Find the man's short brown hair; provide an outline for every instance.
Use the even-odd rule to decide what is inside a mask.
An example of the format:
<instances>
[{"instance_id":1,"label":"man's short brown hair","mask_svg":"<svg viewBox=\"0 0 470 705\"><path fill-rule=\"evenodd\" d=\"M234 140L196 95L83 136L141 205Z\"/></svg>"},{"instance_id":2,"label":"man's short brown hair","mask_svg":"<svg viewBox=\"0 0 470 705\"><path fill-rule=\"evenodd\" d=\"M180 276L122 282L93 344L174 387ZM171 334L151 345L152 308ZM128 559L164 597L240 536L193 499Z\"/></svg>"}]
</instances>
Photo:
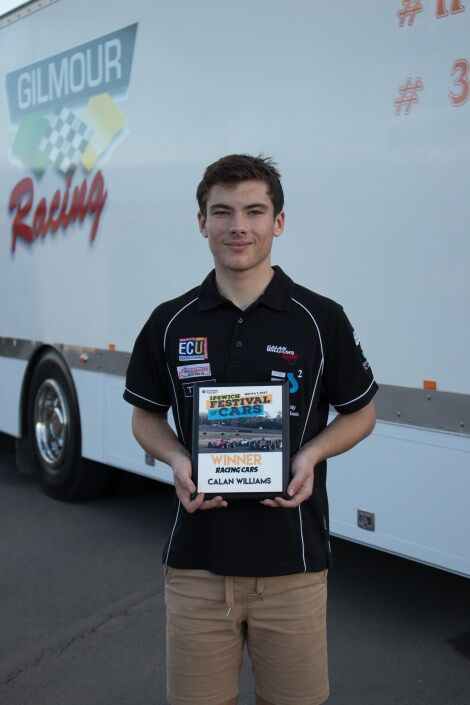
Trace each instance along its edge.
<instances>
[{"instance_id":1,"label":"man's short brown hair","mask_svg":"<svg viewBox=\"0 0 470 705\"><path fill-rule=\"evenodd\" d=\"M211 187L217 184L235 184L250 180L263 181L267 184L269 195L272 201L275 217L282 211L284 203L284 196L279 173L274 162L269 158L262 155L256 156L245 154L226 155L207 167L202 180L198 186L196 195L201 213L206 216L207 197Z\"/></svg>"}]
</instances>

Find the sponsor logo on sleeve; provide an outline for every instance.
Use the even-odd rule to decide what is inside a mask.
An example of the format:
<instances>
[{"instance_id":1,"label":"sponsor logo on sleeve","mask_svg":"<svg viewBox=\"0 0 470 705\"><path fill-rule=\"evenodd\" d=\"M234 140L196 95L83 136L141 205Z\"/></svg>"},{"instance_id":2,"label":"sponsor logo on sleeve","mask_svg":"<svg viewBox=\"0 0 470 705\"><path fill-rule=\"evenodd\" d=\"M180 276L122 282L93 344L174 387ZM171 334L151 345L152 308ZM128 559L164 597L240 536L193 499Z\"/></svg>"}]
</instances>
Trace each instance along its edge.
<instances>
[{"instance_id":1,"label":"sponsor logo on sleeve","mask_svg":"<svg viewBox=\"0 0 470 705\"><path fill-rule=\"evenodd\" d=\"M361 346L360 345L360 340L358 335L356 331L354 329L353 331L353 335L356 346L360 348L359 349L362 355L363 361L362 363L363 369L367 371L370 367L370 365L368 361L365 356Z\"/></svg>"},{"instance_id":2,"label":"sponsor logo on sleeve","mask_svg":"<svg viewBox=\"0 0 470 705\"><path fill-rule=\"evenodd\" d=\"M211 374L211 368L210 363L206 363L202 364L197 364L177 366L178 379L190 379L192 378L210 376Z\"/></svg>"},{"instance_id":3,"label":"sponsor logo on sleeve","mask_svg":"<svg viewBox=\"0 0 470 705\"><path fill-rule=\"evenodd\" d=\"M208 338L200 336L196 337L179 338L178 348L179 360L180 362L189 361L200 361L208 359Z\"/></svg>"}]
</instances>

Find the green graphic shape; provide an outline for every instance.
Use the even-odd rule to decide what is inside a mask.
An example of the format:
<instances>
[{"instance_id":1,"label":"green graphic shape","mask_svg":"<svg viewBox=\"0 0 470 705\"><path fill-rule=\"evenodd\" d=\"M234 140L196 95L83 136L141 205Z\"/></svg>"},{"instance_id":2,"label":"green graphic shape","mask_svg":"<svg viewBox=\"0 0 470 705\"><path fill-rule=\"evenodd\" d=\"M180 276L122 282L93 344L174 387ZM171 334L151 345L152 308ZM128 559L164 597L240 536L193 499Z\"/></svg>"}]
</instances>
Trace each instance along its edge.
<instances>
[{"instance_id":1,"label":"green graphic shape","mask_svg":"<svg viewBox=\"0 0 470 705\"><path fill-rule=\"evenodd\" d=\"M89 99L85 110L81 113L80 117L93 131L92 137L81 158L81 163L87 171L91 171L99 157L109 146L112 140L124 127L126 123L126 118L120 111L108 93L103 93Z\"/></svg>"},{"instance_id":2,"label":"green graphic shape","mask_svg":"<svg viewBox=\"0 0 470 705\"><path fill-rule=\"evenodd\" d=\"M49 128L49 124L48 120L38 115L29 115L21 122L16 135L12 144L12 150L21 160L26 168L32 169L38 176L42 176L49 163L47 156L39 150L39 144L42 138L44 138Z\"/></svg>"}]
</instances>

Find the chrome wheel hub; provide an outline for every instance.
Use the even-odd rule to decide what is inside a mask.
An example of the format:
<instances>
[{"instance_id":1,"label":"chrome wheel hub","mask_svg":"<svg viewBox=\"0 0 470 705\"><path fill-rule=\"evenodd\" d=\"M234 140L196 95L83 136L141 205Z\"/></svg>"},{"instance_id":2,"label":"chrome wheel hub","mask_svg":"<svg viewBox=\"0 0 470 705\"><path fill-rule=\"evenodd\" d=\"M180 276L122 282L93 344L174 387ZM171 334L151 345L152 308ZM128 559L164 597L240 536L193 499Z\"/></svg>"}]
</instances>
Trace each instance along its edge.
<instances>
[{"instance_id":1,"label":"chrome wheel hub","mask_svg":"<svg viewBox=\"0 0 470 705\"><path fill-rule=\"evenodd\" d=\"M69 412L64 393L55 379L46 379L40 386L37 392L34 408L34 426L37 446L42 459L51 469L57 468L61 463L64 457L69 425Z\"/></svg>"}]
</instances>

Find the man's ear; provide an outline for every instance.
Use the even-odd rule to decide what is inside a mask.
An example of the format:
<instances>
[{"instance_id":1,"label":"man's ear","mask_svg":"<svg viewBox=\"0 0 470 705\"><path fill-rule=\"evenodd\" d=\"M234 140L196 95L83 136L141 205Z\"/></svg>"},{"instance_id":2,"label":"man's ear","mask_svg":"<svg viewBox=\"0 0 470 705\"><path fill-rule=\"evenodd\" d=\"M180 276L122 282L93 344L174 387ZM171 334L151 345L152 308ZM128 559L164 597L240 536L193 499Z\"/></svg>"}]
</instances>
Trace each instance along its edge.
<instances>
[{"instance_id":1,"label":"man's ear","mask_svg":"<svg viewBox=\"0 0 470 705\"><path fill-rule=\"evenodd\" d=\"M283 233L284 229L285 221L285 212L282 210L280 213L275 216L274 229L274 233L273 233L275 237L279 236Z\"/></svg>"},{"instance_id":2,"label":"man's ear","mask_svg":"<svg viewBox=\"0 0 470 705\"><path fill-rule=\"evenodd\" d=\"M206 227L207 218L203 213L199 211L197 215L199 227L199 229L202 235L207 239L208 235Z\"/></svg>"}]
</instances>

